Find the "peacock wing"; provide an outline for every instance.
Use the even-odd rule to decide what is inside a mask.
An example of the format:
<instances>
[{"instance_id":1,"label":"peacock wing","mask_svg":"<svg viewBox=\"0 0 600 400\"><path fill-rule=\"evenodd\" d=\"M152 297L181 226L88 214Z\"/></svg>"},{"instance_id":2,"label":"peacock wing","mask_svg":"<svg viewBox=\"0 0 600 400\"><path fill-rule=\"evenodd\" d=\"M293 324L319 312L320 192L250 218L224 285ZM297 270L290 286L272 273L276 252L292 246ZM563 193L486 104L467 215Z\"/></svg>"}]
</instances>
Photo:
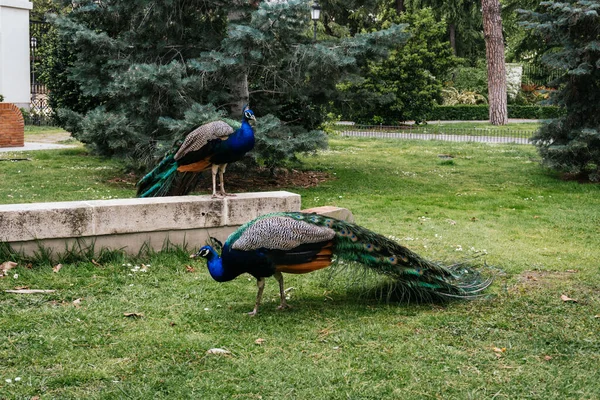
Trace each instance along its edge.
<instances>
[{"instance_id":1,"label":"peacock wing","mask_svg":"<svg viewBox=\"0 0 600 400\"><path fill-rule=\"evenodd\" d=\"M329 228L283 216L274 216L258 220L246 227L236 240L231 245L232 249L242 251L259 251L264 253L275 266L276 271L290 273L305 273L330 266L332 256L332 242L336 232Z\"/></svg>"},{"instance_id":2,"label":"peacock wing","mask_svg":"<svg viewBox=\"0 0 600 400\"><path fill-rule=\"evenodd\" d=\"M324 242L332 240L335 236L335 231L328 227L315 225L308 222L295 219L284 216L273 216L257 220L253 223L244 227L243 231L231 245L232 249L237 250L248 251L261 249L280 250L291 250L303 244Z\"/></svg>"},{"instance_id":3,"label":"peacock wing","mask_svg":"<svg viewBox=\"0 0 600 400\"><path fill-rule=\"evenodd\" d=\"M215 121L200 126L188 134L180 147L174 157L175 160L179 160L184 157L189 153L199 151L211 141L216 140L224 140L234 132L234 130L230 125L223 121Z\"/></svg>"}]
</instances>

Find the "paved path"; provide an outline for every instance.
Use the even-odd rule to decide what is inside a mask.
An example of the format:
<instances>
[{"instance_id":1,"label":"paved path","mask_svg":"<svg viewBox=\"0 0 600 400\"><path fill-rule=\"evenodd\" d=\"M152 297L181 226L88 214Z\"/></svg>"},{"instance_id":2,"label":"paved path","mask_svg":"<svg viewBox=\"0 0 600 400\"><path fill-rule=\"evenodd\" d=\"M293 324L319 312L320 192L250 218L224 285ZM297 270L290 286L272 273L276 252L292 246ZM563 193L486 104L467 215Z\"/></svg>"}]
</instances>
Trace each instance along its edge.
<instances>
[{"instance_id":1,"label":"paved path","mask_svg":"<svg viewBox=\"0 0 600 400\"><path fill-rule=\"evenodd\" d=\"M44 150L59 149L72 148L77 146L71 145L64 145L52 143L25 142L25 145L22 147L4 147L0 148L0 153L13 152L20 152L29 151Z\"/></svg>"},{"instance_id":2,"label":"paved path","mask_svg":"<svg viewBox=\"0 0 600 400\"><path fill-rule=\"evenodd\" d=\"M386 138L393 139L406 139L429 140L434 140L458 142L470 142L493 143L505 143L526 144L530 144L529 138L486 136L466 135L456 135L443 133L439 134L413 133L386 132L352 131L342 131L340 136L361 137Z\"/></svg>"}]
</instances>

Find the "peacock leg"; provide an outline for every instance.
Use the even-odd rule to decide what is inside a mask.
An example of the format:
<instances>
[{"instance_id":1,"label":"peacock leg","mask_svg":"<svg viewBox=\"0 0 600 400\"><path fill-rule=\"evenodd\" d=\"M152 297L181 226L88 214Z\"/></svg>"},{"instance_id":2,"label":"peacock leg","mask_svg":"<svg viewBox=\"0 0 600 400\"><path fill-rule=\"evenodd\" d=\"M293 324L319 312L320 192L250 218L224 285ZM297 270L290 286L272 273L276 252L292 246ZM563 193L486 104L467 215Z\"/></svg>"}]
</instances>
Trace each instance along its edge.
<instances>
[{"instance_id":1,"label":"peacock leg","mask_svg":"<svg viewBox=\"0 0 600 400\"><path fill-rule=\"evenodd\" d=\"M280 304L277 308L277 309L281 310L283 309L290 308L292 307L288 305L286 301L284 287L284 281L283 276L281 272L275 272L274 277L278 282L279 283L280 297Z\"/></svg>"},{"instance_id":2,"label":"peacock leg","mask_svg":"<svg viewBox=\"0 0 600 400\"><path fill-rule=\"evenodd\" d=\"M217 173L219 166L214 164L212 166L212 178L213 192L212 197L214 198L218 197L216 191L216 179Z\"/></svg>"},{"instance_id":3,"label":"peacock leg","mask_svg":"<svg viewBox=\"0 0 600 400\"><path fill-rule=\"evenodd\" d=\"M222 164L219 170L220 176L220 194L223 196L233 196L231 197L237 196L234 194L226 193L224 187L224 175L226 168L227 164Z\"/></svg>"},{"instance_id":4,"label":"peacock leg","mask_svg":"<svg viewBox=\"0 0 600 400\"><path fill-rule=\"evenodd\" d=\"M259 305L260 305L261 300L265 284L265 278L259 278L261 279L257 279L257 283L258 291L255 306L253 310L247 314L254 317L257 314Z\"/></svg>"}]
</instances>

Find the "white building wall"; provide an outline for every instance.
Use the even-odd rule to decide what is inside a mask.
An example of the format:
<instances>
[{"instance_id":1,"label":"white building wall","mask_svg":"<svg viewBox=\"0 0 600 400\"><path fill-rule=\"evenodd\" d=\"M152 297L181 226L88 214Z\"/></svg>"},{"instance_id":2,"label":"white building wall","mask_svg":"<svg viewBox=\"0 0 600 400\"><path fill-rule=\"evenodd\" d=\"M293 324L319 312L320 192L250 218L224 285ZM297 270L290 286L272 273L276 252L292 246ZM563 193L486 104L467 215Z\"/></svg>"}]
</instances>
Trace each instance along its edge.
<instances>
[{"instance_id":1,"label":"white building wall","mask_svg":"<svg viewBox=\"0 0 600 400\"><path fill-rule=\"evenodd\" d=\"M24 0L0 0L0 92L4 97L4 102L14 103L17 107L29 109L30 103L30 79L29 12L33 6L31 2Z\"/></svg>"}]
</instances>

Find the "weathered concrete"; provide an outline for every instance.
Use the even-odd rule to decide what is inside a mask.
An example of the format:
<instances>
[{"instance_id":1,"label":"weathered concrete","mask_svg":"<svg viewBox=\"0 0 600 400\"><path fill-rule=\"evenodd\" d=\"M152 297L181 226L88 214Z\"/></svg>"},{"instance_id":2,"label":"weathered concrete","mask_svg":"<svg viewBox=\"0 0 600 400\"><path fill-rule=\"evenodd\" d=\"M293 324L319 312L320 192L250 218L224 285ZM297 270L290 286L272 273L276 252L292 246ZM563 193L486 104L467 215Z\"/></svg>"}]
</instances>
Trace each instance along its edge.
<instances>
[{"instance_id":1,"label":"weathered concrete","mask_svg":"<svg viewBox=\"0 0 600 400\"><path fill-rule=\"evenodd\" d=\"M321 206L302 210L302 212L309 213L315 213L326 216L349 222L354 222L354 217L351 211L345 208L338 207L334 206Z\"/></svg>"},{"instance_id":2,"label":"weathered concrete","mask_svg":"<svg viewBox=\"0 0 600 400\"><path fill-rule=\"evenodd\" d=\"M30 254L41 246L60 252L75 245L87 246L94 243L95 248L123 249L129 253L136 254L145 244L159 251L167 241L173 244L191 244L194 248L203 243L209 235L223 240L238 226L262 214L279 211L298 211L300 207L300 196L293 193L282 191L278 192L244 193L222 199L213 199L209 196L188 196L139 199L127 199L5 205L0 205L0 241L7 242L16 250Z\"/></svg>"}]
</instances>

